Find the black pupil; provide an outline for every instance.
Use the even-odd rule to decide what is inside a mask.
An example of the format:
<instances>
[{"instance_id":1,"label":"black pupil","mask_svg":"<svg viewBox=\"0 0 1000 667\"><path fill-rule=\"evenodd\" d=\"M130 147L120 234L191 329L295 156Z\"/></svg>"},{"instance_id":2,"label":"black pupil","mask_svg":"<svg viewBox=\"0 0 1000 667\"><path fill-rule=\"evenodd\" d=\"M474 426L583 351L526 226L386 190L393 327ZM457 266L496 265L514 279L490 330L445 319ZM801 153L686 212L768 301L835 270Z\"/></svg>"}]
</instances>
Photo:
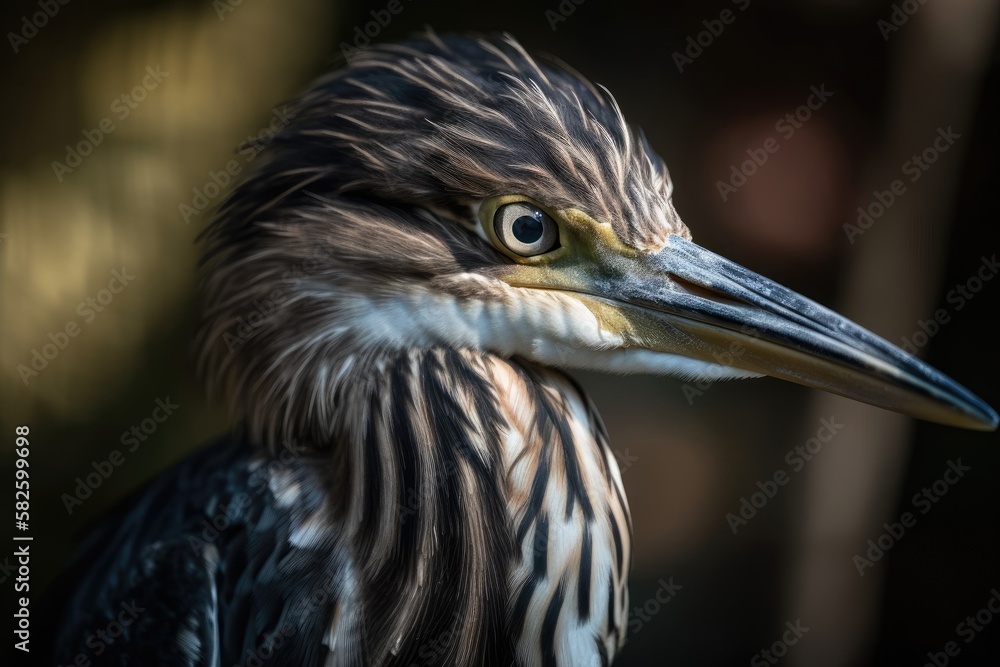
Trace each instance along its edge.
<instances>
[{"instance_id":1,"label":"black pupil","mask_svg":"<svg viewBox=\"0 0 1000 667\"><path fill-rule=\"evenodd\" d=\"M513 222L512 229L512 233L519 242L530 245L538 241L543 236L543 225L541 221L530 215L525 214L519 217Z\"/></svg>"}]
</instances>

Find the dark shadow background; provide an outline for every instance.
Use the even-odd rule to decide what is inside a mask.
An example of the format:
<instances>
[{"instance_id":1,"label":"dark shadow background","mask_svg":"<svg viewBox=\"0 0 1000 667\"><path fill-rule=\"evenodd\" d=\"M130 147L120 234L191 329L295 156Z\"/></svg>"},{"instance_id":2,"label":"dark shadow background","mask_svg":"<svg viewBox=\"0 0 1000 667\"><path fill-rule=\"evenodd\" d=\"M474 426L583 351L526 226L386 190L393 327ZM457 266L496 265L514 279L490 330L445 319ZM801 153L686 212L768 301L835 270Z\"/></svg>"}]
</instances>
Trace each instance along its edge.
<instances>
[{"instance_id":1,"label":"dark shadow background","mask_svg":"<svg viewBox=\"0 0 1000 667\"><path fill-rule=\"evenodd\" d=\"M386 2L170 1L76 0L60 8L15 54L9 34L23 32L22 18L40 11L35 2L7 2L0 17L3 30L0 121L0 276L3 479L13 479L14 425L31 426L31 595L35 602L92 521L129 492L227 426L226 415L206 400L193 368L191 343L197 320L194 238L210 218L208 210L184 218L181 209L233 158L240 142L266 128L277 105L341 59L341 50ZM934 135L915 131L900 153L885 140L897 120L891 98L900 61L921 57L921 39L981 2L932 0L885 40L878 24L894 12L889 2L752 2L666 3L599 0L489 3L401 0L404 10L377 34L378 41L402 38L428 25L440 32L507 30L530 49L554 54L613 92L630 121L640 126L672 170L676 206L700 243L819 301L838 306L863 245L897 232L871 291L904 300L916 288L891 267L926 267L930 290L919 287L921 308L900 324L859 317L861 323L897 343L943 307L952 317L919 353L995 406L1000 404L996 343L1000 280L989 282L959 311L947 303L948 291L969 279L999 248L995 194L1000 177L1000 52L995 42L996 12L988 11L988 47L974 59L974 85L939 117L922 117L922 104L901 102L918 126L954 126L962 139L911 187L941 187L945 194L932 216L941 233L888 215L851 243L843 229L911 156L931 144ZM670 378L622 378L583 374L621 456L635 523L632 605L645 605L665 579L684 587L633 634L617 665L744 665L781 636L785 622L799 618L794 576L810 478L798 475L735 536L724 517L784 464L785 452L815 434L810 390L768 379L698 388ZM858 610L872 613L862 632L823 628L823 618L801 619L813 630L781 660L797 664L921 665L952 640L962 649L951 665L986 665L1000 657L1000 616L966 644L955 626L983 608L1000 581L999 437L914 422L875 493L881 500L862 519L877 527L912 509L911 498L958 458L972 469L860 580ZM738 192L722 202L716 185L773 131L774 122L800 105L821 84L835 93ZM112 99L131 90L157 64L170 73L60 182L51 166L113 110ZM156 406L167 397L180 407L69 514L63 500ZM728 7L736 17L680 73L672 56ZM18 371L70 320L82 329L36 376ZM137 277L89 322L78 305L99 293L121 266ZM841 490L819 500L848 512L861 470L845 472ZM9 602L15 575L3 569L0 580ZM851 650L826 661L823 642ZM846 545L861 554L875 531ZM847 603L832 596L812 603L833 608ZM850 426L827 447L845 446ZM934 72L924 82L933 97Z\"/></svg>"}]
</instances>

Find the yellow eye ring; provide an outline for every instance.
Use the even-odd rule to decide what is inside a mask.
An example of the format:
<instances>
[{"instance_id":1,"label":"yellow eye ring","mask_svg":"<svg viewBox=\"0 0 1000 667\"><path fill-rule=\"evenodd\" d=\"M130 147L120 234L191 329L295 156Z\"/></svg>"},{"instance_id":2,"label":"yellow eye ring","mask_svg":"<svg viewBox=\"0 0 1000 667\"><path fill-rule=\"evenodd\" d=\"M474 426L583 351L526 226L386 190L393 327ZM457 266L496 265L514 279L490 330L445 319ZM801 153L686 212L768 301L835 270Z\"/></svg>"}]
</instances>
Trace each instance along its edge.
<instances>
[{"instance_id":1,"label":"yellow eye ring","mask_svg":"<svg viewBox=\"0 0 1000 667\"><path fill-rule=\"evenodd\" d=\"M540 208L528 202L521 201L502 205L497 208L493 217L493 225L497 239L512 252L523 257L530 257L546 253L559 246L559 232L557 223L552 217Z\"/></svg>"},{"instance_id":2,"label":"yellow eye ring","mask_svg":"<svg viewBox=\"0 0 1000 667\"><path fill-rule=\"evenodd\" d=\"M562 224L563 220L560 212L554 211L530 198L522 195L505 195L485 199L477 212L483 232L496 248L513 259L529 263L546 262L565 253Z\"/></svg>"}]
</instances>

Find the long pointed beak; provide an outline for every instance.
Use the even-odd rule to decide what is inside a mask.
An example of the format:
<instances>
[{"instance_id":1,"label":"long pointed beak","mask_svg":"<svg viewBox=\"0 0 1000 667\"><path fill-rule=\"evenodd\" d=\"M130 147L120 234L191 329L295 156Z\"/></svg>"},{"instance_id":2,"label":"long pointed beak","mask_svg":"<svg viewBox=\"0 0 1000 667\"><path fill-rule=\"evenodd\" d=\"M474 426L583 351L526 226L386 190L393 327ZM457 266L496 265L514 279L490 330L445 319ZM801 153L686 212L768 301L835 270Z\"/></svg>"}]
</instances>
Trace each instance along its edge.
<instances>
[{"instance_id":1,"label":"long pointed beak","mask_svg":"<svg viewBox=\"0 0 1000 667\"><path fill-rule=\"evenodd\" d=\"M641 258L639 269L626 272L605 284L604 295L626 305L642 345L665 351L682 351L685 355L716 363L723 355L728 365L814 387L926 420L978 430L995 430L998 425L998 413L968 390L935 369L838 314L770 280L678 236L671 236L664 250Z\"/></svg>"}]
</instances>

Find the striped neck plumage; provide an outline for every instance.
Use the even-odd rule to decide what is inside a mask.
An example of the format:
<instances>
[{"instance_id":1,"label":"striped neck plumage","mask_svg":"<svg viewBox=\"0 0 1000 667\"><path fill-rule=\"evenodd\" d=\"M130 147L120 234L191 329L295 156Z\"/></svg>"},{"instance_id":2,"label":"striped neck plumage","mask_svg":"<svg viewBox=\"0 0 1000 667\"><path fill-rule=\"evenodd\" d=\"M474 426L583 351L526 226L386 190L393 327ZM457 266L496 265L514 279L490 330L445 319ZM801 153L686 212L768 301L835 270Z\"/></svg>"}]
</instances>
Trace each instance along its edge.
<instances>
[{"instance_id":1,"label":"striped neck plumage","mask_svg":"<svg viewBox=\"0 0 1000 667\"><path fill-rule=\"evenodd\" d=\"M332 619L331 646L346 646L362 625L368 629L365 660L375 664L433 652L433 664L510 664L595 665L615 655L625 637L630 523L620 476L600 420L589 401L572 381L553 371L483 353L438 348L395 352L371 361L372 367L343 389L351 411L339 416L334 485L334 514L341 519L342 542L352 550L347 591Z\"/></svg>"}]
</instances>

